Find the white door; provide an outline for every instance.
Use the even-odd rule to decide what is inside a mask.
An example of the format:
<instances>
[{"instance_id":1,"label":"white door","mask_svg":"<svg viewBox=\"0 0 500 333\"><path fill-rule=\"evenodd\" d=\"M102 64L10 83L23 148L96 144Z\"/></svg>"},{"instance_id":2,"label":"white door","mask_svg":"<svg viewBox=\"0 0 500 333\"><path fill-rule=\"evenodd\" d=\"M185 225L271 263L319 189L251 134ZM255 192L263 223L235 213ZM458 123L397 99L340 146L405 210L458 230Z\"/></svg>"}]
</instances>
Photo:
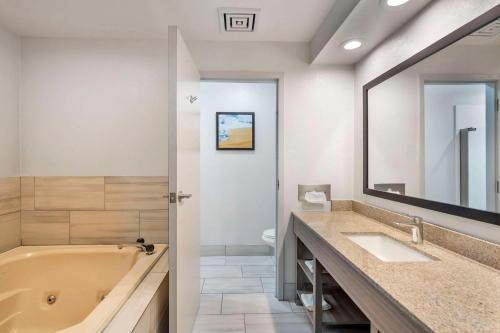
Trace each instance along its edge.
<instances>
[{"instance_id":1,"label":"white door","mask_svg":"<svg viewBox=\"0 0 500 333\"><path fill-rule=\"evenodd\" d=\"M199 196L200 171L199 167L200 153L200 109L198 100L200 84L200 77L197 69L186 45L177 27L169 27L169 132L169 187L171 202L169 208L169 332L174 333L191 333L199 306L200 280L199 259L200 255L199 214Z\"/></svg>"}]
</instances>

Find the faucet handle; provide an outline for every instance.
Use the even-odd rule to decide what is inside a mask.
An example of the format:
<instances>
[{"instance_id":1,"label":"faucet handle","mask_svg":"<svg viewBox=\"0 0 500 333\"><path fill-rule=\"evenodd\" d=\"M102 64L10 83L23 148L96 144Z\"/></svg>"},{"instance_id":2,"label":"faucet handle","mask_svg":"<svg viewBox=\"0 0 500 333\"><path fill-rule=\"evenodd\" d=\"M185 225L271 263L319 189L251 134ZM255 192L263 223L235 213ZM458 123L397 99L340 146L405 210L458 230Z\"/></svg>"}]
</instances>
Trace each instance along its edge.
<instances>
[{"instance_id":1,"label":"faucet handle","mask_svg":"<svg viewBox=\"0 0 500 333\"><path fill-rule=\"evenodd\" d=\"M136 241L137 243L144 244L145 242L144 238L138 238Z\"/></svg>"},{"instance_id":2,"label":"faucet handle","mask_svg":"<svg viewBox=\"0 0 500 333\"><path fill-rule=\"evenodd\" d=\"M410 216L412 219L414 224L422 224L423 220L423 218L418 216Z\"/></svg>"}]
</instances>

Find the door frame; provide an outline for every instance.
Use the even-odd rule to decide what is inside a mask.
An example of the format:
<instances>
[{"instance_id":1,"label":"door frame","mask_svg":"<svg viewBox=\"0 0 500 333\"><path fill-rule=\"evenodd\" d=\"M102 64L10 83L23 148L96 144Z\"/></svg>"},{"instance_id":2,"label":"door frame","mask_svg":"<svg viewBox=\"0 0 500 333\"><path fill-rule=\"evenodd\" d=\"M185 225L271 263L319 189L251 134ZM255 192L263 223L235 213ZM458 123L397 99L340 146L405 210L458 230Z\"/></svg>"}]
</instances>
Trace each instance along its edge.
<instances>
[{"instance_id":1,"label":"door frame","mask_svg":"<svg viewBox=\"0 0 500 333\"><path fill-rule=\"evenodd\" d=\"M276 170L277 188L276 217L275 225L276 235L275 253L276 263L276 287L275 296L280 300L284 299L284 281L285 268L284 245L286 230L286 225L284 219L284 193L283 189L284 163L284 107L283 103L284 99L284 72L260 72L238 71L200 71L200 80L213 80L237 82L242 81L248 82L273 81L277 81L277 134L276 146L277 152L277 166Z\"/></svg>"}]
</instances>

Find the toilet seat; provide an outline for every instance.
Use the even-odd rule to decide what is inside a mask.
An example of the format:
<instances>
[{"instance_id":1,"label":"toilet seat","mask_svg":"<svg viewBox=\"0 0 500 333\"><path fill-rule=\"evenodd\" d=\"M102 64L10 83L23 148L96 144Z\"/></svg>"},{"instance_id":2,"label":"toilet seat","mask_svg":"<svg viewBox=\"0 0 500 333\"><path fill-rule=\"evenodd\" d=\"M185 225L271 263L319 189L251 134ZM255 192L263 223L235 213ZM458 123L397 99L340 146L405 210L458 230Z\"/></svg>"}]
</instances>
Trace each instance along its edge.
<instances>
[{"instance_id":1,"label":"toilet seat","mask_svg":"<svg viewBox=\"0 0 500 333\"><path fill-rule=\"evenodd\" d=\"M268 229L263 232L263 236L261 237L274 240L276 239L276 233L274 228L270 229Z\"/></svg>"},{"instance_id":2,"label":"toilet seat","mask_svg":"<svg viewBox=\"0 0 500 333\"><path fill-rule=\"evenodd\" d=\"M274 228L272 229L268 229L263 231L262 238L262 240L272 247L275 247L276 239L276 233Z\"/></svg>"}]
</instances>

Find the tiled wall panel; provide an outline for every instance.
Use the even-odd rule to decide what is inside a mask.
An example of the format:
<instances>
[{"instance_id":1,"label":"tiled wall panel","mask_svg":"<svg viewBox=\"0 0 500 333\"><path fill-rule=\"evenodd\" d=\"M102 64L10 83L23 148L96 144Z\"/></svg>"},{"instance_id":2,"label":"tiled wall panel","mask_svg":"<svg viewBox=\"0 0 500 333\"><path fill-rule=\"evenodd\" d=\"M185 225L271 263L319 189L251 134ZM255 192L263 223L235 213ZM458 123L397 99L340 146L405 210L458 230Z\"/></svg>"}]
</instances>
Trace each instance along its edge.
<instances>
[{"instance_id":1,"label":"tiled wall panel","mask_svg":"<svg viewBox=\"0 0 500 333\"><path fill-rule=\"evenodd\" d=\"M20 245L21 243L20 210L20 177L5 177L0 179L0 253L7 251Z\"/></svg>"},{"instance_id":2,"label":"tiled wall panel","mask_svg":"<svg viewBox=\"0 0 500 333\"><path fill-rule=\"evenodd\" d=\"M21 211L22 229L22 245L62 245L69 244L69 233L70 211Z\"/></svg>"},{"instance_id":3,"label":"tiled wall panel","mask_svg":"<svg viewBox=\"0 0 500 333\"><path fill-rule=\"evenodd\" d=\"M104 209L104 177L35 177L35 186L34 190L35 196L34 201L36 210L99 210Z\"/></svg>"},{"instance_id":4,"label":"tiled wall panel","mask_svg":"<svg viewBox=\"0 0 500 333\"><path fill-rule=\"evenodd\" d=\"M89 244L111 244L132 242L141 236L151 243L168 243L168 177L125 177L119 176L106 177L26 177L16 178L19 189L18 206L22 211L20 218L23 245Z\"/></svg>"},{"instance_id":5,"label":"tiled wall panel","mask_svg":"<svg viewBox=\"0 0 500 333\"><path fill-rule=\"evenodd\" d=\"M16 212L0 216L0 253L7 251L21 245L20 234L20 212Z\"/></svg>"},{"instance_id":6,"label":"tiled wall panel","mask_svg":"<svg viewBox=\"0 0 500 333\"><path fill-rule=\"evenodd\" d=\"M139 236L139 211L72 211L70 214L70 231L72 244L106 244L129 243L135 242Z\"/></svg>"},{"instance_id":7,"label":"tiled wall panel","mask_svg":"<svg viewBox=\"0 0 500 333\"><path fill-rule=\"evenodd\" d=\"M19 177L8 177L4 178L0 178L0 215L2 215L17 212L20 210L20 181Z\"/></svg>"}]
</instances>

